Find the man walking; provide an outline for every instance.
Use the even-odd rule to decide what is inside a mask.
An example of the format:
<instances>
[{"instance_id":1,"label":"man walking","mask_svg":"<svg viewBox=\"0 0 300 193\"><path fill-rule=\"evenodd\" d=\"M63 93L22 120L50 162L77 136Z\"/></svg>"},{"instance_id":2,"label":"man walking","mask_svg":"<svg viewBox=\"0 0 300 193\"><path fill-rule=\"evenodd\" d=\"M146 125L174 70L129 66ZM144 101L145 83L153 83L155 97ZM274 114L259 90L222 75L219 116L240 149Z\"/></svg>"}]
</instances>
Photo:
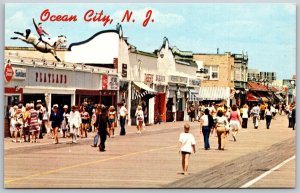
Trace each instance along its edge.
<instances>
[{"instance_id":1,"label":"man walking","mask_svg":"<svg viewBox=\"0 0 300 193\"><path fill-rule=\"evenodd\" d=\"M126 135L125 127L126 117L128 113L127 109L126 108L124 103L121 103L121 108L119 112L120 116L120 127L121 125L120 135Z\"/></svg>"},{"instance_id":2,"label":"man walking","mask_svg":"<svg viewBox=\"0 0 300 193\"><path fill-rule=\"evenodd\" d=\"M258 127L258 122L260 111L260 107L259 109L258 104L256 104L253 108L251 112L251 113L253 116L253 120L254 128L257 129Z\"/></svg>"}]
</instances>

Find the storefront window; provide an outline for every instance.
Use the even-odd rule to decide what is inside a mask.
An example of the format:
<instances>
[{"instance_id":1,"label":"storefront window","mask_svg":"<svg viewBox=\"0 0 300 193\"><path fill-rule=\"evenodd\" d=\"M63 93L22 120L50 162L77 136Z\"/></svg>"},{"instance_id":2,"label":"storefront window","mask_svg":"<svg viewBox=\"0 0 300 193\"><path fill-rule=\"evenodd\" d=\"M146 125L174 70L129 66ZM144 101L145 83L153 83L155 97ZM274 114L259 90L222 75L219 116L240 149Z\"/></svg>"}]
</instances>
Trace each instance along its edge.
<instances>
[{"instance_id":1,"label":"storefront window","mask_svg":"<svg viewBox=\"0 0 300 193\"><path fill-rule=\"evenodd\" d=\"M218 79L218 66L212 66L211 69L211 79Z\"/></svg>"},{"instance_id":2,"label":"storefront window","mask_svg":"<svg viewBox=\"0 0 300 193\"><path fill-rule=\"evenodd\" d=\"M172 110L173 102L173 98L168 98L167 107L167 111L171 112Z\"/></svg>"},{"instance_id":3,"label":"storefront window","mask_svg":"<svg viewBox=\"0 0 300 193\"><path fill-rule=\"evenodd\" d=\"M209 75L209 79L212 80L218 80L218 75L219 67L217 66L205 66L205 70L206 69L208 73L207 74Z\"/></svg>"},{"instance_id":4,"label":"storefront window","mask_svg":"<svg viewBox=\"0 0 300 193\"><path fill-rule=\"evenodd\" d=\"M178 100L178 111L183 111L183 100L184 99L180 98Z\"/></svg>"},{"instance_id":5,"label":"storefront window","mask_svg":"<svg viewBox=\"0 0 300 193\"><path fill-rule=\"evenodd\" d=\"M9 111L10 107L11 107L17 104L20 100L20 95L11 95L9 96L5 96L6 104L4 106L4 117L8 118L9 114Z\"/></svg>"}]
</instances>

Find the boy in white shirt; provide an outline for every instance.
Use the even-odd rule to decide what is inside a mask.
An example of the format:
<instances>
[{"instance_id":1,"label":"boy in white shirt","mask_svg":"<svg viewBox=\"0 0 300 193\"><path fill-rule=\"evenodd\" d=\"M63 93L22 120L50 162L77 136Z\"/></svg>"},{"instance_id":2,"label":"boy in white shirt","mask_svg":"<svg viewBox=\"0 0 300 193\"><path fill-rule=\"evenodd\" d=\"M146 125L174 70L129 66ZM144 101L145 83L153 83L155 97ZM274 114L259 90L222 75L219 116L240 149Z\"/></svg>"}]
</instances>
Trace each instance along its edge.
<instances>
[{"instance_id":1,"label":"boy in white shirt","mask_svg":"<svg viewBox=\"0 0 300 193\"><path fill-rule=\"evenodd\" d=\"M180 134L179 139L179 143L178 148L179 146L179 152L181 152L182 158L182 167L183 173L184 175L188 175L187 171L188 167L188 163L190 155L193 150L194 154L196 152L195 143L196 145L194 136L190 133L189 134L190 126L189 124L185 124L184 127L184 132Z\"/></svg>"}]
</instances>

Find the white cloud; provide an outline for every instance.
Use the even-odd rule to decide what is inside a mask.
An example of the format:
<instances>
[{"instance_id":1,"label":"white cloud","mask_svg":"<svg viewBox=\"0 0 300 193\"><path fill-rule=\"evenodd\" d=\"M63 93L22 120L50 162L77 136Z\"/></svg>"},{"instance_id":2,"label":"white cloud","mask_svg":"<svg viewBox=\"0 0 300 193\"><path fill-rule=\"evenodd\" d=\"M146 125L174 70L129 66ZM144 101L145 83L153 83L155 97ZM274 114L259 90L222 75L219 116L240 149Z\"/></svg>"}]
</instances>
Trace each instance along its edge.
<instances>
[{"instance_id":1,"label":"white cloud","mask_svg":"<svg viewBox=\"0 0 300 193\"><path fill-rule=\"evenodd\" d=\"M162 13L156 9L148 7L146 8L145 8L137 10L130 10L128 11L132 11L132 19L135 19L135 23L137 22L141 23L146 19L146 15L149 10L152 10L152 14L149 23L151 22L151 19L154 19L154 23L164 27L169 27L182 24L185 20L186 19L182 16L177 14L171 13ZM117 19L120 23L123 18L126 11L127 10L119 10L112 14L112 18L113 18L115 22Z\"/></svg>"}]
</instances>

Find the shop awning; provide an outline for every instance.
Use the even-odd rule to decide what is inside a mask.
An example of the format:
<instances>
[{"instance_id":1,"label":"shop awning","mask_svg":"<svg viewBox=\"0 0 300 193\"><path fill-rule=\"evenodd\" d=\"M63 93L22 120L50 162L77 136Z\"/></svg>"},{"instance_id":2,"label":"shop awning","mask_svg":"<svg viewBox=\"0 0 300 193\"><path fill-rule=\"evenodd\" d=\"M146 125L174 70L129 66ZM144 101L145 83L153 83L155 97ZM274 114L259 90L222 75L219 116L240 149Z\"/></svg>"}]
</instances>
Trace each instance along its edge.
<instances>
[{"instance_id":1,"label":"shop awning","mask_svg":"<svg viewBox=\"0 0 300 193\"><path fill-rule=\"evenodd\" d=\"M263 102L269 102L269 99L266 97L259 97L261 98Z\"/></svg>"},{"instance_id":2,"label":"shop awning","mask_svg":"<svg viewBox=\"0 0 300 193\"><path fill-rule=\"evenodd\" d=\"M276 98L280 101L283 101L284 100L281 96L280 94L274 94Z\"/></svg>"},{"instance_id":3,"label":"shop awning","mask_svg":"<svg viewBox=\"0 0 300 193\"><path fill-rule=\"evenodd\" d=\"M141 98L147 96L150 98L156 95L157 94L157 90L156 92L155 90L151 88L147 85L142 82L133 82L139 89L140 87L140 90L136 89L134 89L134 99Z\"/></svg>"},{"instance_id":4,"label":"shop awning","mask_svg":"<svg viewBox=\"0 0 300 193\"><path fill-rule=\"evenodd\" d=\"M256 101L257 103L258 99L258 98L251 93L249 92L247 95L247 100L250 101Z\"/></svg>"},{"instance_id":5,"label":"shop awning","mask_svg":"<svg viewBox=\"0 0 300 193\"><path fill-rule=\"evenodd\" d=\"M270 100L267 96L266 94L260 92L256 93L258 94L260 99L264 102L269 102Z\"/></svg>"},{"instance_id":6,"label":"shop awning","mask_svg":"<svg viewBox=\"0 0 300 193\"><path fill-rule=\"evenodd\" d=\"M230 91L229 87L200 87L199 91L200 99L201 100L218 100L229 99Z\"/></svg>"}]
</instances>

